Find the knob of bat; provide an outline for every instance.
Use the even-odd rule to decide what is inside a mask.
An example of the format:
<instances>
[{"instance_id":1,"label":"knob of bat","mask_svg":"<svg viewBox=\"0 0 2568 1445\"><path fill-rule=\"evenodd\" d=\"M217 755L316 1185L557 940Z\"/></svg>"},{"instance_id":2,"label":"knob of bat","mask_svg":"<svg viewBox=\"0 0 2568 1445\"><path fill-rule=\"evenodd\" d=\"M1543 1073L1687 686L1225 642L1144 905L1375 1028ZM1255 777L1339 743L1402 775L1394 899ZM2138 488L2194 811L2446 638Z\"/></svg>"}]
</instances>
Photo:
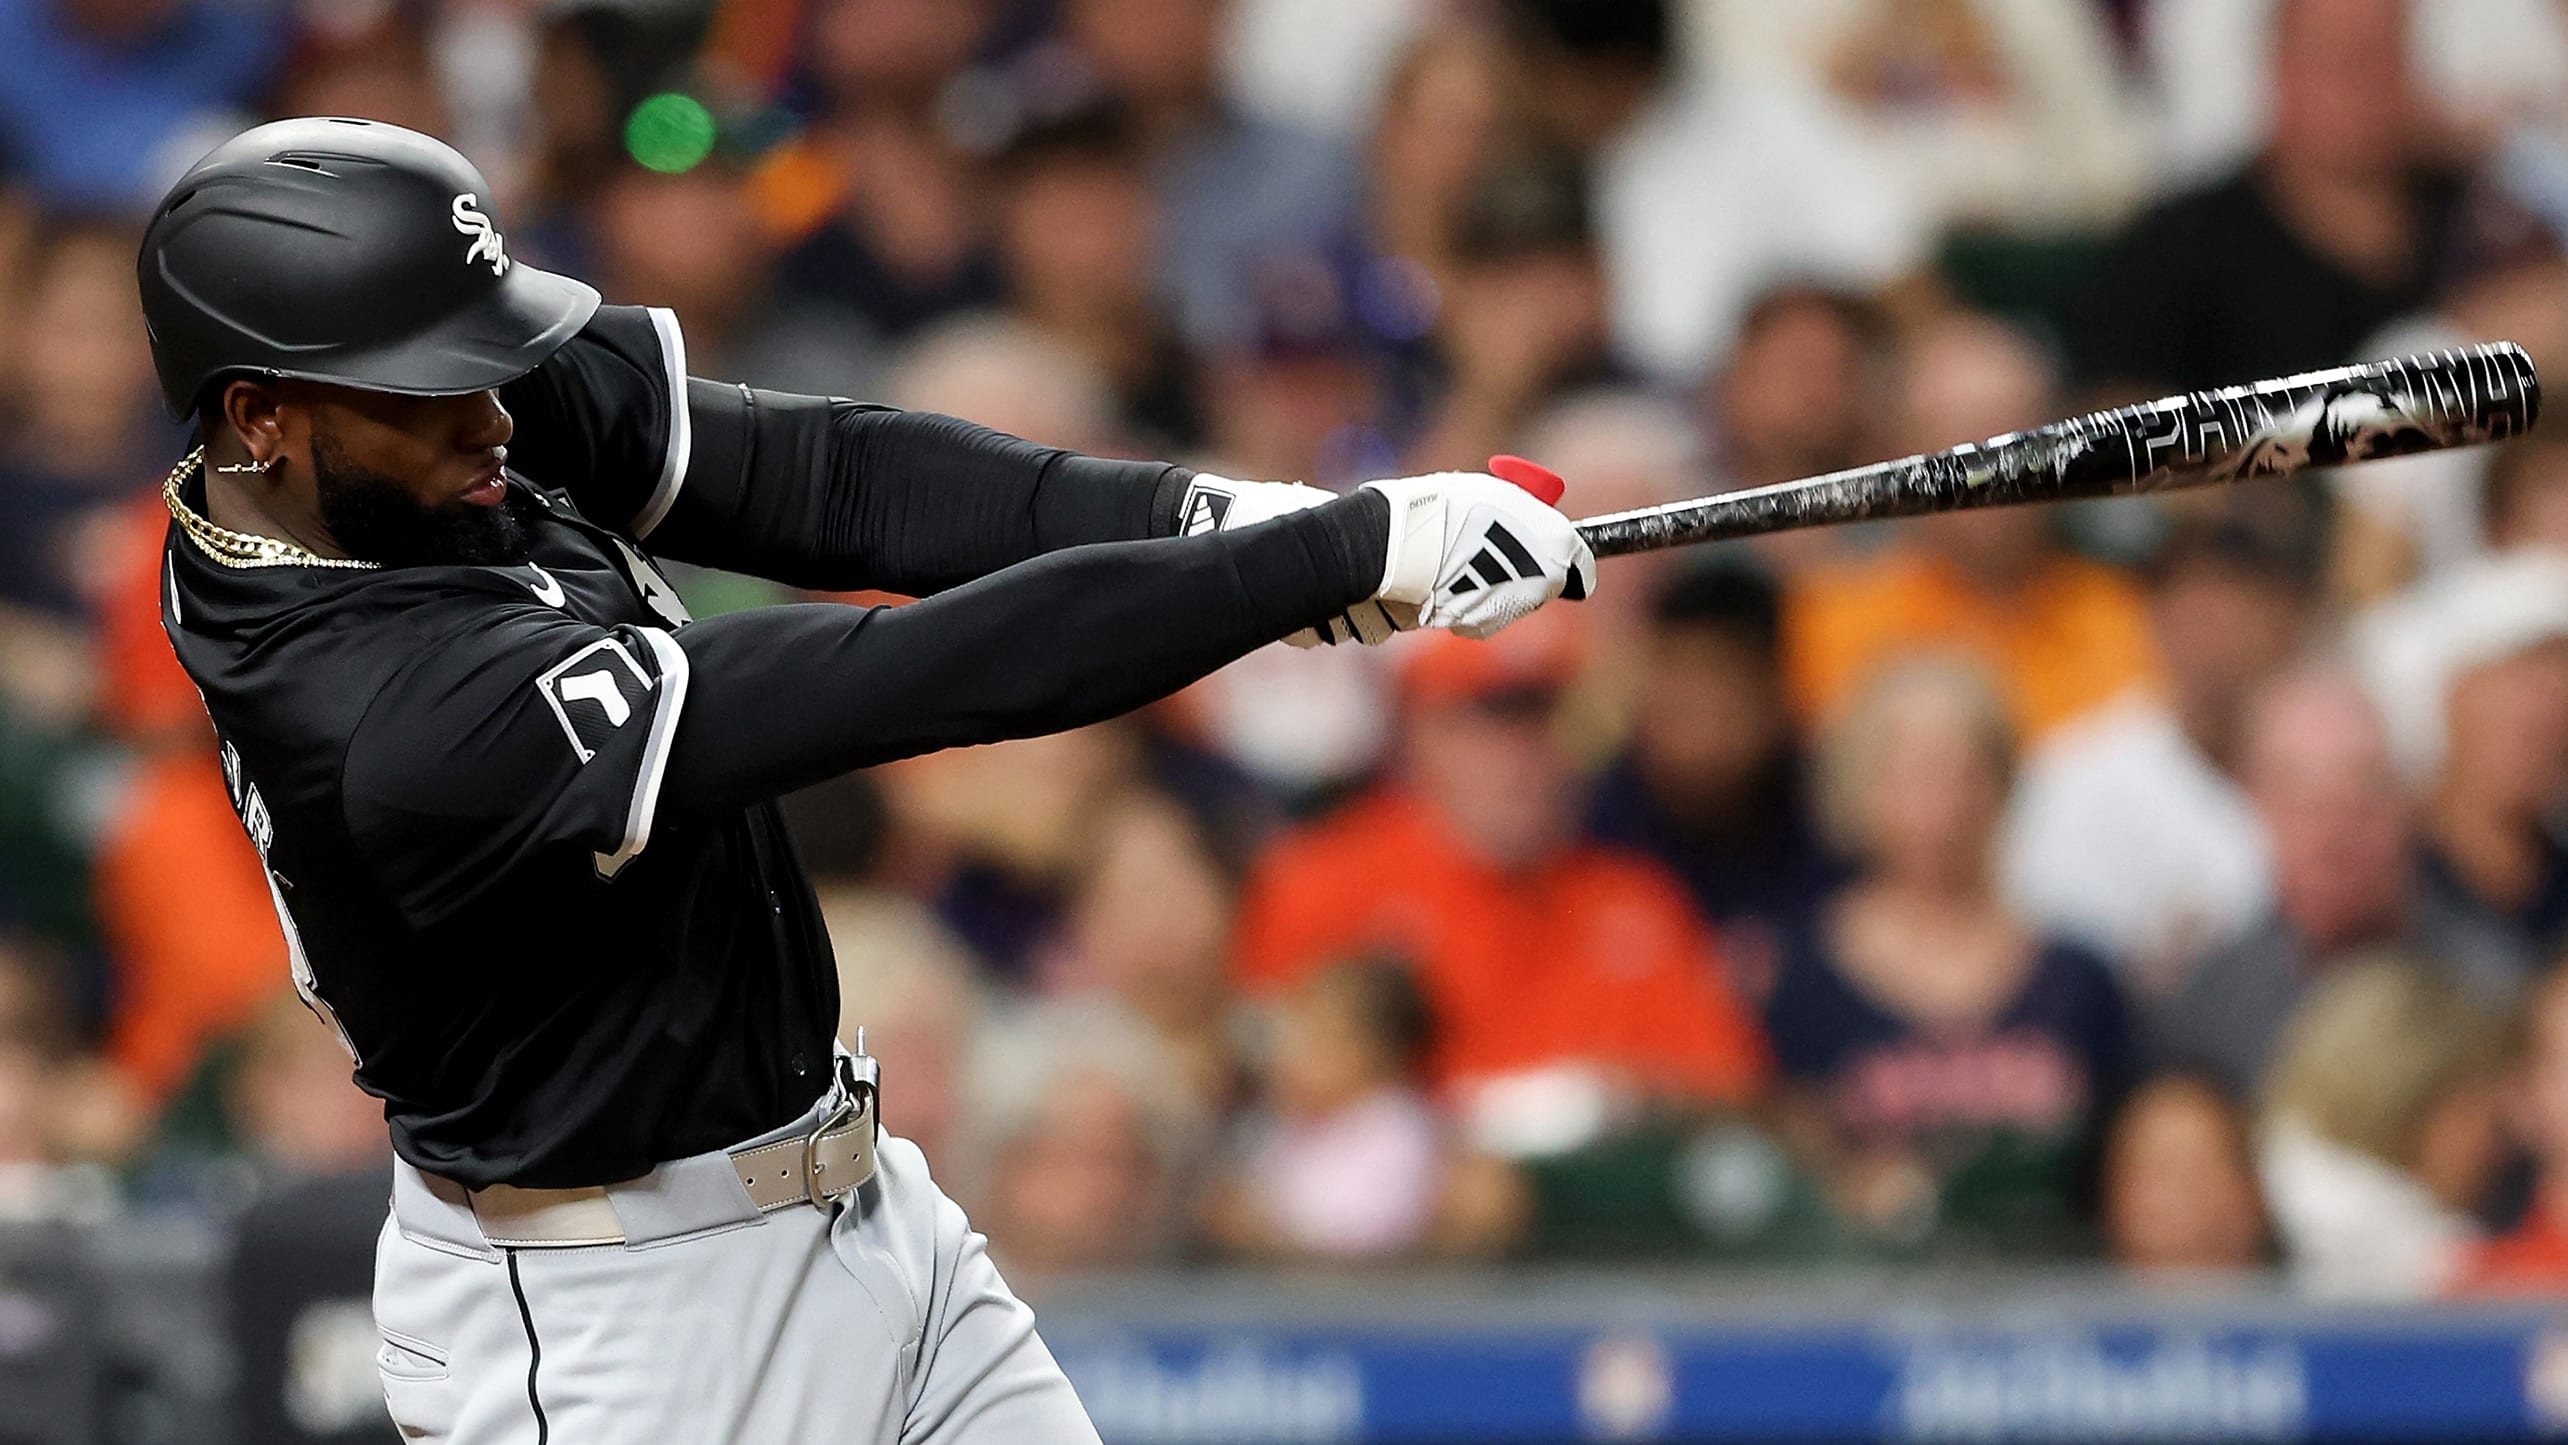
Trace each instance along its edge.
<instances>
[{"instance_id":1,"label":"knob of bat","mask_svg":"<svg viewBox=\"0 0 2568 1445\"><path fill-rule=\"evenodd\" d=\"M1525 458L1513 455L1498 455L1490 458L1488 468L1490 473L1519 487L1547 505L1557 505L1565 494L1566 484L1562 477L1548 468Z\"/></svg>"}]
</instances>

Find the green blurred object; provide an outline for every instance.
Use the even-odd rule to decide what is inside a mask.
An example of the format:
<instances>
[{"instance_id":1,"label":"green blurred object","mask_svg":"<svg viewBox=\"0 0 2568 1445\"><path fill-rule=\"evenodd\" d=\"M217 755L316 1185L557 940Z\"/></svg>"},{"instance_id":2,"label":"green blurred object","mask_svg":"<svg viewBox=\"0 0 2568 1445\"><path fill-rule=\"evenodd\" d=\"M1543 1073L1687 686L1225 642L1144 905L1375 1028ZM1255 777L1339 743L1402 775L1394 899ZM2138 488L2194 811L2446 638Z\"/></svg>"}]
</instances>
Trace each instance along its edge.
<instances>
[{"instance_id":1,"label":"green blurred object","mask_svg":"<svg viewBox=\"0 0 2568 1445\"><path fill-rule=\"evenodd\" d=\"M1835 1230L1815 1190L1770 1138L1741 1120L1685 1121L1669 1118L1562 1155L1522 1163L1535 1197L1537 1222L1530 1248L1540 1257L1594 1259L1669 1257L1710 1258L1742 1263L1821 1259L1839 1251Z\"/></svg>"},{"instance_id":2,"label":"green blurred object","mask_svg":"<svg viewBox=\"0 0 2568 1445\"><path fill-rule=\"evenodd\" d=\"M1942 1176L1942 1253L2002 1253L2018 1259L2030 1256L2073 1258L2092 1245L2081 1227L2076 1206L2077 1180L2089 1142L2076 1131L2031 1131L2004 1129L1991 1131L1974 1150L1956 1161Z\"/></svg>"},{"instance_id":3,"label":"green blurred object","mask_svg":"<svg viewBox=\"0 0 2568 1445\"><path fill-rule=\"evenodd\" d=\"M665 561L660 564L662 572L691 615L699 618L807 599L787 587L760 578L682 563Z\"/></svg>"},{"instance_id":4,"label":"green blurred object","mask_svg":"<svg viewBox=\"0 0 2568 1445\"><path fill-rule=\"evenodd\" d=\"M715 118L702 101L678 92L663 92L644 99L633 109L624 129L625 146L634 159L648 169L667 174L683 173L702 163L712 152L718 134Z\"/></svg>"},{"instance_id":5,"label":"green blurred object","mask_svg":"<svg viewBox=\"0 0 2568 1445\"><path fill-rule=\"evenodd\" d=\"M1955 295L1967 304L2031 326L2048 336L2057 336L2068 327L2071 312L2105 246L2101 237L2077 233L2029 236L1966 228L1948 236L1936 260L1936 270Z\"/></svg>"},{"instance_id":6,"label":"green blurred object","mask_svg":"<svg viewBox=\"0 0 2568 1445\"><path fill-rule=\"evenodd\" d=\"M1934 1178L1934 1191L1915 1214L1884 1222L1840 1218L1850 1255L1882 1263L1956 1265L1990 1262L2072 1261L2091 1257L2100 1245L2082 1217L2080 1175L2087 1164L2090 1141L2078 1130L2029 1131L2002 1127L1927 1133L1915 1140L1919 1162Z\"/></svg>"},{"instance_id":7,"label":"green blurred object","mask_svg":"<svg viewBox=\"0 0 2568 1445\"><path fill-rule=\"evenodd\" d=\"M94 812L102 787L111 787L119 755L95 738L62 733L31 722L0 703L0 912L8 923L77 958L94 956L102 945L93 909L90 857L96 845ZM76 987L74 1005L84 1016L96 1013L98 1001Z\"/></svg>"}]
</instances>

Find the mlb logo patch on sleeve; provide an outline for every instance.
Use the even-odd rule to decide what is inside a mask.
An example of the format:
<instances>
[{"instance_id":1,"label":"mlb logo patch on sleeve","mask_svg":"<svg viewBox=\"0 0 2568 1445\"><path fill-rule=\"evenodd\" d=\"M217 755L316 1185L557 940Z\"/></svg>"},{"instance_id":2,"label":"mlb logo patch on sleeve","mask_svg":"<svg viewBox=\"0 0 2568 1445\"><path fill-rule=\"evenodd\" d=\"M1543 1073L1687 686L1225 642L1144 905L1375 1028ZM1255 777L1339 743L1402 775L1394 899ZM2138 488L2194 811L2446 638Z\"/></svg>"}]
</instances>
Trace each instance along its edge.
<instances>
[{"instance_id":1,"label":"mlb logo patch on sleeve","mask_svg":"<svg viewBox=\"0 0 2568 1445\"><path fill-rule=\"evenodd\" d=\"M620 641L610 637L590 644L541 675L537 682L582 765L592 759L611 737L630 723L641 711L654 682Z\"/></svg>"}]
</instances>

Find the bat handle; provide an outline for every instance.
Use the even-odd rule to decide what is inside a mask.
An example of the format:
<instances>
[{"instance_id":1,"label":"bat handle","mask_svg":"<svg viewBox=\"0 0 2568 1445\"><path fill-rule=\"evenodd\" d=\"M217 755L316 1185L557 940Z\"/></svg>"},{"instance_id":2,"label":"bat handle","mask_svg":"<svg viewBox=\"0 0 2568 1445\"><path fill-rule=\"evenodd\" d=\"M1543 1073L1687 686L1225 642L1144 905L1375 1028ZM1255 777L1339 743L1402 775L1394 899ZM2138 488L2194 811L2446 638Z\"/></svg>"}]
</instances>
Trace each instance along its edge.
<instances>
[{"instance_id":1,"label":"bat handle","mask_svg":"<svg viewBox=\"0 0 2568 1445\"><path fill-rule=\"evenodd\" d=\"M1522 457L1504 454L1490 457L1488 467L1490 473L1519 487L1547 505L1557 506L1565 494L1566 484L1562 477L1548 468Z\"/></svg>"}]
</instances>

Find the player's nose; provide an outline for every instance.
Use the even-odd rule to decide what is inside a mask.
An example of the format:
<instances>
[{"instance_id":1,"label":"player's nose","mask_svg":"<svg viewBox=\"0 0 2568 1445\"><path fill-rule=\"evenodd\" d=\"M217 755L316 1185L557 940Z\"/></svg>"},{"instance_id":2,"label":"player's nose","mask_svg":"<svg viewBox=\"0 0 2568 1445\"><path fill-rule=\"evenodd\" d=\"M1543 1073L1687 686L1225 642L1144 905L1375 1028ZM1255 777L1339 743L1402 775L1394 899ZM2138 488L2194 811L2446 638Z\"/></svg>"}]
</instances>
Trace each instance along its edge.
<instances>
[{"instance_id":1,"label":"player's nose","mask_svg":"<svg viewBox=\"0 0 2568 1445\"><path fill-rule=\"evenodd\" d=\"M457 441L462 450L485 451L505 446L513 435L513 421L495 390L486 390L461 399L464 403L458 422Z\"/></svg>"}]
</instances>

